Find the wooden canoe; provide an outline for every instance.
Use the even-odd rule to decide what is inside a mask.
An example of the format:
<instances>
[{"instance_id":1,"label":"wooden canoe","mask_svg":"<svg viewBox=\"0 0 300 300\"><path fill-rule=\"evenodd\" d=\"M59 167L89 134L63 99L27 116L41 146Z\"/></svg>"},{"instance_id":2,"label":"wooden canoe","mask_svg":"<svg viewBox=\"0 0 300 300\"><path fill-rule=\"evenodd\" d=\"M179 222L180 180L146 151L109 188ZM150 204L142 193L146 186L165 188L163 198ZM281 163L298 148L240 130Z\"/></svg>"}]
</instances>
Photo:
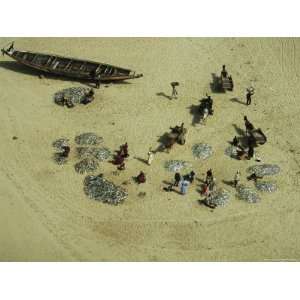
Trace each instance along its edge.
<instances>
[{"instance_id":1,"label":"wooden canoe","mask_svg":"<svg viewBox=\"0 0 300 300\"><path fill-rule=\"evenodd\" d=\"M3 55L5 54L20 63L27 66L47 73L73 78L91 81L91 82L114 81L119 81L137 78L144 76L141 74L137 74L131 70L115 66L108 64L91 61L65 57L56 55L38 53L27 51L22 51L14 49L14 43L11 43L9 47L1 49Z\"/></svg>"}]
</instances>

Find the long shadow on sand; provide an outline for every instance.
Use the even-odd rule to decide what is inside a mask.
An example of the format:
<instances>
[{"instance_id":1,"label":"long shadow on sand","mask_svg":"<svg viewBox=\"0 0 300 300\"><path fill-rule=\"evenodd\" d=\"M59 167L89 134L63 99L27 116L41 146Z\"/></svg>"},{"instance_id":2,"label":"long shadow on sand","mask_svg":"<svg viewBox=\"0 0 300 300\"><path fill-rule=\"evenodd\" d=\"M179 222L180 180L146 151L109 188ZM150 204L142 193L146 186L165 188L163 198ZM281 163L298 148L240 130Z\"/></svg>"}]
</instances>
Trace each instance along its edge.
<instances>
[{"instance_id":1,"label":"long shadow on sand","mask_svg":"<svg viewBox=\"0 0 300 300\"><path fill-rule=\"evenodd\" d=\"M231 98L230 101L233 102L245 105L247 106L245 102L243 102L237 98Z\"/></svg>"},{"instance_id":2,"label":"long shadow on sand","mask_svg":"<svg viewBox=\"0 0 300 300\"><path fill-rule=\"evenodd\" d=\"M160 96L165 98L169 100L172 100L172 97L168 95L163 92L159 92L155 94L158 96Z\"/></svg>"},{"instance_id":3,"label":"long shadow on sand","mask_svg":"<svg viewBox=\"0 0 300 300\"><path fill-rule=\"evenodd\" d=\"M211 91L215 93L223 93L225 92L220 85L219 81L219 77L214 73L211 73L212 78L212 82L210 84Z\"/></svg>"},{"instance_id":4,"label":"long shadow on sand","mask_svg":"<svg viewBox=\"0 0 300 300\"><path fill-rule=\"evenodd\" d=\"M136 157L133 158L143 163L148 165L148 161L145 159L138 157L134 156Z\"/></svg>"},{"instance_id":5,"label":"long shadow on sand","mask_svg":"<svg viewBox=\"0 0 300 300\"><path fill-rule=\"evenodd\" d=\"M239 127L235 124L232 124L232 125L234 128L237 134L241 136L245 136L245 131Z\"/></svg>"},{"instance_id":6,"label":"long shadow on sand","mask_svg":"<svg viewBox=\"0 0 300 300\"><path fill-rule=\"evenodd\" d=\"M190 113L193 117L192 121L192 125L195 126L195 125L200 123L201 119L201 115L199 111L199 105L194 105L194 104L188 107L188 108L190 111Z\"/></svg>"}]
</instances>

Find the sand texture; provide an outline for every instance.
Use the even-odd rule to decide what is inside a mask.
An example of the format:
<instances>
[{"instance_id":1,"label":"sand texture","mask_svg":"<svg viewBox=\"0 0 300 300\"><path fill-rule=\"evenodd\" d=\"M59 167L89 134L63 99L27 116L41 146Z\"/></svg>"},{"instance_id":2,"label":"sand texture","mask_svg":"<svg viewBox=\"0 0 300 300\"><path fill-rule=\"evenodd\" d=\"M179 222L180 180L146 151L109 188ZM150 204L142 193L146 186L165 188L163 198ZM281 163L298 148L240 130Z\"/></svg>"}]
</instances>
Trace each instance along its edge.
<instances>
[{"instance_id":1,"label":"sand texture","mask_svg":"<svg viewBox=\"0 0 300 300\"><path fill-rule=\"evenodd\" d=\"M88 59L130 68L145 76L123 83L104 86L95 91L95 100L88 105L79 105L71 109L54 104L53 96L57 91L74 86L87 86L79 82L46 76L39 79L39 73L17 65L9 56L0 57L0 137L0 261L239 261L300 260L300 116L300 56L300 39L264 38L19 38L0 38L0 46L15 40L15 48ZM93 132L104 138L102 145L113 151L127 141L130 155L126 162L126 170L116 173L116 167L107 161L99 162L100 170L93 174L103 173L106 179L126 188L129 197L122 204L115 206L88 198L84 192L83 181L86 175L76 173L73 165L79 161L76 155L74 137L85 132ZM257 127L261 128L268 137L268 143L257 148L263 162L280 166L281 172L267 179L275 181L278 189L273 193L260 193L260 203L251 204L237 198L235 190L227 184L239 168L241 172L241 183L255 188L254 183L246 181L246 169L258 163L232 159L224 154L229 142L244 126L244 114ZM162 191L167 182L172 181L174 174L163 168L167 160L182 160L192 164L191 169L196 172L196 178L184 197L178 193ZM213 210L198 203L200 185L208 168L212 168L219 188L225 188L230 194L228 205ZM174 145L169 153L156 153L151 167L144 163L150 147L154 149L159 145L158 140L171 126L180 125L183 121L188 130L186 145ZM224 63L234 80L234 92L211 93L212 72L219 74ZM214 115L207 119L206 125L194 124L197 118L195 107L207 92L214 98ZM70 139L71 148L70 157L65 165L54 164L52 142L62 137ZM213 154L205 160L195 159L191 149L197 142L212 146ZM251 85L257 90L251 106L245 106L245 89ZM169 100L171 81L179 81L178 100ZM138 186L132 179L142 170L146 173L147 182Z\"/></svg>"}]
</instances>

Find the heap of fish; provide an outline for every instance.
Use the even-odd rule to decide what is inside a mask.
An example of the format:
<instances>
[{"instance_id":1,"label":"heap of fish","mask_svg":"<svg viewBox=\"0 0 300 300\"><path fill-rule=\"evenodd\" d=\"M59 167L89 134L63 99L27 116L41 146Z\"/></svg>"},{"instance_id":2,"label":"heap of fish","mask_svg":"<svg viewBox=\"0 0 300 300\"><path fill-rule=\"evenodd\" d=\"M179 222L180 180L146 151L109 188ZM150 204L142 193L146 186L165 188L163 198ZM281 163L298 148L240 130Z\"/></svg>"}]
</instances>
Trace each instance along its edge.
<instances>
[{"instance_id":1,"label":"heap of fish","mask_svg":"<svg viewBox=\"0 0 300 300\"><path fill-rule=\"evenodd\" d=\"M79 145L98 145L103 142L103 138L99 136L94 133L88 132L89 133L84 133L79 135L75 137L75 142Z\"/></svg>"},{"instance_id":2,"label":"heap of fish","mask_svg":"<svg viewBox=\"0 0 300 300\"><path fill-rule=\"evenodd\" d=\"M256 203L260 201L260 197L259 196L256 192L256 191L249 187L242 185L238 185L237 187L238 197L243 200L247 201L249 203Z\"/></svg>"},{"instance_id":3,"label":"heap of fish","mask_svg":"<svg viewBox=\"0 0 300 300\"><path fill-rule=\"evenodd\" d=\"M195 158L204 160L211 156L213 152L211 146L207 144L200 143L198 144L193 145L192 150L192 152Z\"/></svg>"},{"instance_id":4,"label":"heap of fish","mask_svg":"<svg viewBox=\"0 0 300 300\"><path fill-rule=\"evenodd\" d=\"M87 97L92 97L90 96L89 96L93 90L92 88L82 87L72 87L56 92L54 95L54 102L59 105L63 106L65 105L70 108L85 101L86 101Z\"/></svg>"},{"instance_id":5,"label":"heap of fish","mask_svg":"<svg viewBox=\"0 0 300 300\"><path fill-rule=\"evenodd\" d=\"M255 173L257 176L262 177L266 175L274 175L279 173L280 172L280 168L278 165L274 164L264 164L260 165L256 165L252 166L247 169L247 172L251 173Z\"/></svg>"},{"instance_id":6,"label":"heap of fish","mask_svg":"<svg viewBox=\"0 0 300 300\"><path fill-rule=\"evenodd\" d=\"M237 147L231 145L225 149L225 154L230 157L233 158L237 158Z\"/></svg>"},{"instance_id":7,"label":"heap of fish","mask_svg":"<svg viewBox=\"0 0 300 300\"><path fill-rule=\"evenodd\" d=\"M277 184L275 182L261 181L256 181L255 185L258 190L264 192L270 192L268 193L275 192L277 189Z\"/></svg>"},{"instance_id":8,"label":"heap of fish","mask_svg":"<svg viewBox=\"0 0 300 300\"><path fill-rule=\"evenodd\" d=\"M69 146L69 140L66 138L62 138L55 140L52 144L52 146L59 152L54 153L53 158L53 159L58 165L62 165L66 163L67 161L67 157L63 156L62 154L64 151L63 147L68 146Z\"/></svg>"},{"instance_id":9,"label":"heap of fish","mask_svg":"<svg viewBox=\"0 0 300 300\"><path fill-rule=\"evenodd\" d=\"M93 157L101 161L107 160L112 155L110 150L106 148L99 148L81 147L76 147L77 155L80 159L88 158L89 157Z\"/></svg>"},{"instance_id":10,"label":"heap of fish","mask_svg":"<svg viewBox=\"0 0 300 300\"><path fill-rule=\"evenodd\" d=\"M191 166L192 165L188 162L180 160L168 160L170 161L166 161L164 166L166 170L168 170L170 172L177 172L181 170L181 169L190 168Z\"/></svg>"},{"instance_id":11,"label":"heap of fish","mask_svg":"<svg viewBox=\"0 0 300 300\"><path fill-rule=\"evenodd\" d=\"M128 195L126 191L110 182L108 180L104 179L102 175L97 175L99 176L87 176L84 181L84 190L87 196L93 199L107 203L117 205L121 203L125 200Z\"/></svg>"},{"instance_id":12,"label":"heap of fish","mask_svg":"<svg viewBox=\"0 0 300 300\"><path fill-rule=\"evenodd\" d=\"M228 204L230 197L229 192L224 189L219 189L210 196L209 199L210 204L214 204L215 205L224 207L224 206Z\"/></svg>"},{"instance_id":13,"label":"heap of fish","mask_svg":"<svg viewBox=\"0 0 300 300\"><path fill-rule=\"evenodd\" d=\"M93 172L99 167L99 164L97 160L89 157L90 158L86 158L75 164L74 167L76 172L82 174L86 172L86 173Z\"/></svg>"},{"instance_id":14,"label":"heap of fish","mask_svg":"<svg viewBox=\"0 0 300 300\"><path fill-rule=\"evenodd\" d=\"M68 146L69 146L69 139L65 138L61 138L56 140L52 143L52 145L53 147L60 151L63 151L63 147Z\"/></svg>"}]
</instances>

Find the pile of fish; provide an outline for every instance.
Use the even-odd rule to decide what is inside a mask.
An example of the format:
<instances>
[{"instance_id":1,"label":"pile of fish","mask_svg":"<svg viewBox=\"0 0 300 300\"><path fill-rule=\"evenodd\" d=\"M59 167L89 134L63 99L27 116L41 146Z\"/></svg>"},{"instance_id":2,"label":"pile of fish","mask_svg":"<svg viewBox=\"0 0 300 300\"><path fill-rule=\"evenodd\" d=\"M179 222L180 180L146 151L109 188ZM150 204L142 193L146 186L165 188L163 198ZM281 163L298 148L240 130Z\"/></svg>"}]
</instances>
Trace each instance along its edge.
<instances>
[{"instance_id":1,"label":"pile of fish","mask_svg":"<svg viewBox=\"0 0 300 300\"><path fill-rule=\"evenodd\" d=\"M180 160L170 160L165 162L165 169L166 169L170 172L177 172L181 170L181 169L190 168L192 165L188 162Z\"/></svg>"},{"instance_id":2,"label":"pile of fish","mask_svg":"<svg viewBox=\"0 0 300 300\"><path fill-rule=\"evenodd\" d=\"M260 191L265 192L270 192L268 193L275 192L277 189L277 184L275 182L261 181L257 181L255 184L256 188Z\"/></svg>"},{"instance_id":3,"label":"pile of fish","mask_svg":"<svg viewBox=\"0 0 300 300\"><path fill-rule=\"evenodd\" d=\"M193 145L192 150L194 157L198 159L202 159L204 160L211 156L213 152L211 146L207 144L200 143L198 144Z\"/></svg>"},{"instance_id":4,"label":"pile of fish","mask_svg":"<svg viewBox=\"0 0 300 300\"><path fill-rule=\"evenodd\" d=\"M280 172L280 168L278 165L272 164L264 164L260 165L256 165L252 166L247 169L247 172L251 173L255 173L257 176L262 177L266 175L274 175L279 173Z\"/></svg>"},{"instance_id":5,"label":"pile of fish","mask_svg":"<svg viewBox=\"0 0 300 300\"><path fill-rule=\"evenodd\" d=\"M52 145L53 147L60 151L63 151L63 147L68 146L69 146L69 139L65 138L61 138L56 140L52 143Z\"/></svg>"},{"instance_id":6,"label":"pile of fish","mask_svg":"<svg viewBox=\"0 0 300 300\"><path fill-rule=\"evenodd\" d=\"M63 147L68 146L69 146L69 140L66 138L62 138L55 140L52 144L52 145L58 152L53 154L53 159L58 165L62 165L66 163L67 161L67 157L63 156L62 154L64 151Z\"/></svg>"},{"instance_id":7,"label":"pile of fish","mask_svg":"<svg viewBox=\"0 0 300 300\"><path fill-rule=\"evenodd\" d=\"M247 201L249 203L256 203L260 201L260 197L259 196L256 192L256 191L249 187L247 187L243 185L238 185L237 187L238 197L243 200Z\"/></svg>"},{"instance_id":8,"label":"pile of fish","mask_svg":"<svg viewBox=\"0 0 300 300\"><path fill-rule=\"evenodd\" d=\"M237 158L237 147L230 145L232 146L227 147L225 150L225 154L230 157L233 158Z\"/></svg>"},{"instance_id":9,"label":"pile of fish","mask_svg":"<svg viewBox=\"0 0 300 300\"><path fill-rule=\"evenodd\" d=\"M82 174L86 172L87 173L95 171L99 166L99 164L95 159L91 158L86 158L82 160L74 165L75 171L78 173Z\"/></svg>"},{"instance_id":10,"label":"pile of fish","mask_svg":"<svg viewBox=\"0 0 300 300\"><path fill-rule=\"evenodd\" d=\"M215 205L224 207L224 206L228 204L230 197L229 193L224 189L219 189L210 196L208 200L210 204L214 204Z\"/></svg>"},{"instance_id":11,"label":"pile of fish","mask_svg":"<svg viewBox=\"0 0 300 300\"><path fill-rule=\"evenodd\" d=\"M88 158L89 157L93 157L101 161L107 160L112 155L110 150L106 148L99 148L81 147L76 147L77 155L80 159Z\"/></svg>"},{"instance_id":12,"label":"pile of fish","mask_svg":"<svg viewBox=\"0 0 300 300\"><path fill-rule=\"evenodd\" d=\"M84 133L75 137L75 142L79 145L98 145L103 142L103 138L99 136L94 133L88 132L89 133Z\"/></svg>"},{"instance_id":13,"label":"pile of fish","mask_svg":"<svg viewBox=\"0 0 300 300\"><path fill-rule=\"evenodd\" d=\"M126 191L110 182L108 180L104 179L102 175L97 175L99 176L87 176L84 181L84 190L87 196L93 199L107 203L117 205L121 203L125 200L128 195Z\"/></svg>"},{"instance_id":14,"label":"pile of fish","mask_svg":"<svg viewBox=\"0 0 300 300\"><path fill-rule=\"evenodd\" d=\"M53 158L53 159L58 165L62 165L66 163L67 163L67 157L63 156L62 153L54 153Z\"/></svg>"},{"instance_id":15,"label":"pile of fish","mask_svg":"<svg viewBox=\"0 0 300 300\"><path fill-rule=\"evenodd\" d=\"M93 99L93 95L94 93L92 88L82 87L72 87L56 92L54 95L54 102L59 105L63 106L65 105L69 108L71 108L78 104L84 103L85 104L92 101Z\"/></svg>"}]
</instances>

